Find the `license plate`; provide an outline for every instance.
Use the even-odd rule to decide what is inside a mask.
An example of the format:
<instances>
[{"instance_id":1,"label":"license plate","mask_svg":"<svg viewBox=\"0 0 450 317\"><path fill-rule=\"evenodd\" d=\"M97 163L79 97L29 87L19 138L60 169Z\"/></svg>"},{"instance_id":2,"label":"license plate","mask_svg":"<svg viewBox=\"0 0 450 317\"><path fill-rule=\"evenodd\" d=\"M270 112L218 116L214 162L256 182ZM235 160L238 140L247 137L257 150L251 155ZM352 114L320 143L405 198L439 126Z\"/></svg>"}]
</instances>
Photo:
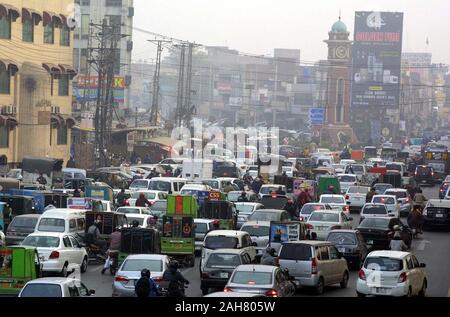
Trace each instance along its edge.
<instances>
[{"instance_id":1,"label":"license plate","mask_svg":"<svg viewBox=\"0 0 450 317\"><path fill-rule=\"evenodd\" d=\"M438 218L444 218L444 215L442 214L436 214L435 217Z\"/></svg>"},{"instance_id":2,"label":"license plate","mask_svg":"<svg viewBox=\"0 0 450 317\"><path fill-rule=\"evenodd\" d=\"M387 289L385 288L376 288L376 292L382 294L386 294L387 293Z\"/></svg>"},{"instance_id":3,"label":"license plate","mask_svg":"<svg viewBox=\"0 0 450 317\"><path fill-rule=\"evenodd\" d=\"M345 248L338 248L338 251L341 253L345 253Z\"/></svg>"},{"instance_id":4,"label":"license plate","mask_svg":"<svg viewBox=\"0 0 450 317\"><path fill-rule=\"evenodd\" d=\"M220 273L219 277L220 275L220 278L228 278L228 276L229 278L228 273Z\"/></svg>"}]
</instances>

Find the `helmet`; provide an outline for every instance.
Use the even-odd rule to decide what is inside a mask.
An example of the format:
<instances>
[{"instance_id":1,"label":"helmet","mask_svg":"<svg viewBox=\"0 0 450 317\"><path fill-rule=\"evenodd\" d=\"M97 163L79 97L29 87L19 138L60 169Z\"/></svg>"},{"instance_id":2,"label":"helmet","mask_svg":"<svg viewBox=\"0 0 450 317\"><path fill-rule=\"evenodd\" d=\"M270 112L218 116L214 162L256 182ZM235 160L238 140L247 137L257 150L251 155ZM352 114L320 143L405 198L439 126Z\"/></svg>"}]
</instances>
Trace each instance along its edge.
<instances>
[{"instance_id":1,"label":"helmet","mask_svg":"<svg viewBox=\"0 0 450 317\"><path fill-rule=\"evenodd\" d=\"M141 272L141 277L145 277L150 278L151 274L149 270L147 269L143 269Z\"/></svg>"},{"instance_id":2,"label":"helmet","mask_svg":"<svg viewBox=\"0 0 450 317\"><path fill-rule=\"evenodd\" d=\"M174 260L169 263L169 268L171 269L175 269L176 271L179 267L179 265L178 261Z\"/></svg>"}]
</instances>

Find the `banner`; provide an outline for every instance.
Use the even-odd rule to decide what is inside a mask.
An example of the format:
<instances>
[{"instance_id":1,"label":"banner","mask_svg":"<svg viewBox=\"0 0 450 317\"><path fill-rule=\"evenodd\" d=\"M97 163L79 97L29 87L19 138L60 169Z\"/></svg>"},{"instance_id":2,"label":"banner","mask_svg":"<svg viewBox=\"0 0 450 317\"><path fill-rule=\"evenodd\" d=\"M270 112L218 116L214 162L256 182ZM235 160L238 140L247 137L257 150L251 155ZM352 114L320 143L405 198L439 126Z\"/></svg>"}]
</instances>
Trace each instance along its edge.
<instances>
[{"instance_id":1,"label":"banner","mask_svg":"<svg viewBox=\"0 0 450 317\"><path fill-rule=\"evenodd\" d=\"M400 91L403 27L403 13L383 12L356 12L355 17L355 31L353 49L352 105L352 107L375 107L398 108Z\"/></svg>"}]
</instances>

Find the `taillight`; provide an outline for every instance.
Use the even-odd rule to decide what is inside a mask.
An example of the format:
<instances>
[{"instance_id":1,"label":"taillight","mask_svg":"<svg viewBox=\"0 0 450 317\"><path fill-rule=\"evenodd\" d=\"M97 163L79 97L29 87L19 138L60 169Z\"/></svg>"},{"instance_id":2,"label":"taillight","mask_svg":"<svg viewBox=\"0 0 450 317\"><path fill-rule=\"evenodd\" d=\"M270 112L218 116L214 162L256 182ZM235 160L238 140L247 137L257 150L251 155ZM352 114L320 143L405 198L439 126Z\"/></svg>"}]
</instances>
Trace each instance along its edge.
<instances>
[{"instance_id":1,"label":"taillight","mask_svg":"<svg viewBox=\"0 0 450 317\"><path fill-rule=\"evenodd\" d=\"M406 282L407 278L407 274L408 273L404 272L400 274L398 281L400 283L402 283Z\"/></svg>"},{"instance_id":2,"label":"taillight","mask_svg":"<svg viewBox=\"0 0 450 317\"><path fill-rule=\"evenodd\" d=\"M361 269L358 274L359 279L366 281L364 280L366 280L366 276L364 270Z\"/></svg>"},{"instance_id":3,"label":"taillight","mask_svg":"<svg viewBox=\"0 0 450 317\"><path fill-rule=\"evenodd\" d=\"M201 277L204 278L209 278L209 274L207 273L202 273Z\"/></svg>"},{"instance_id":4,"label":"taillight","mask_svg":"<svg viewBox=\"0 0 450 317\"><path fill-rule=\"evenodd\" d=\"M346 200L349 200L350 198L349 194L348 196L347 194L345 197Z\"/></svg>"},{"instance_id":5,"label":"taillight","mask_svg":"<svg viewBox=\"0 0 450 317\"><path fill-rule=\"evenodd\" d=\"M268 297L278 297L278 293L277 290L273 289L269 289L271 290L266 291L265 295Z\"/></svg>"},{"instance_id":6,"label":"taillight","mask_svg":"<svg viewBox=\"0 0 450 317\"><path fill-rule=\"evenodd\" d=\"M434 172L433 173L432 171L431 176L434 176Z\"/></svg>"},{"instance_id":7,"label":"taillight","mask_svg":"<svg viewBox=\"0 0 450 317\"><path fill-rule=\"evenodd\" d=\"M313 258L311 264L311 274L316 275L318 273L318 269L317 262L316 258Z\"/></svg>"},{"instance_id":8,"label":"taillight","mask_svg":"<svg viewBox=\"0 0 450 317\"><path fill-rule=\"evenodd\" d=\"M415 172L415 176L419 175L417 174L419 173Z\"/></svg>"},{"instance_id":9,"label":"taillight","mask_svg":"<svg viewBox=\"0 0 450 317\"><path fill-rule=\"evenodd\" d=\"M308 230L314 229L314 226L310 224L307 223L306 225L306 229L310 229Z\"/></svg>"},{"instance_id":10,"label":"taillight","mask_svg":"<svg viewBox=\"0 0 450 317\"><path fill-rule=\"evenodd\" d=\"M225 293L232 292L231 288L227 287L225 287L223 291Z\"/></svg>"},{"instance_id":11,"label":"taillight","mask_svg":"<svg viewBox=\"0 0 450 317\"><path fill-rule=\"evenodd\" d=\"M53 253L52 251L49 257L49 259L58 259L60 255L61 254L57 251L53 251Z\"/></svg>"},{"instance_id":12,"label":"taillight","mask_svg":"<svg viewBox=\"0 0 450 317\"><path fill-rule=\"evenodd\" d=\"M164 279L160 276L156 277L154 277L153 280L158 283L158 282L162 282L163 280Z\"/></svg>"},{"instance_id":13,"label":"taillight","mask_svg":"<svg viewBox=\"0 0 450 317\"><path fill-rule=\"evenodd\" d=\"M127 282L130 280L126 277L122 276L116 276L114 280L117 282Z\"/></svg>"}]
</instances>

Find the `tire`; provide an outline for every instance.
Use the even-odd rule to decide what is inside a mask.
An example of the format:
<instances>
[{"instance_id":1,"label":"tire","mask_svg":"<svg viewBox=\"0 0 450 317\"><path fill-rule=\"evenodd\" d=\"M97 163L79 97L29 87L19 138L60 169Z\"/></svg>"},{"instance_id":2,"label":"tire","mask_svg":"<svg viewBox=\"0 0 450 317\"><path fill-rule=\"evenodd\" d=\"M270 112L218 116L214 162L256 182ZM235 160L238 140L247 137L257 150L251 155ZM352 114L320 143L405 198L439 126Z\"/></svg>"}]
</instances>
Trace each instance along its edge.
<instances>
[{"instance_id":1,"label":"tire","mask_svg":"<svg viewBox=\"0 0 450 317\"><path fill-rule=\"evenodd\" d=\"M85 273L87 271L88 265L88 260L86 256L83 260L83 262L82 262L80 270L81 270L81 273Z\"/></svg>"},{"instance_id":2,"label":"tire","mask_svg":"<svg viewBox=\"0 0 450 317\"><path fill-rule=\"evenodd\" d=\"M68 265L69 264L65 263L60 273L60 276L64 278L66 278L68 275Z\"/></svg>"},{"instance_id":3,"label":"tire","mask_svg":"<svg viewBox=\"0 0 450 317\"><path fill-rule=\"evenodd\" d=\"M344 275L342 281L340 283L340 287L343 289L347 288L348 283L349 279L349 273L346 271L345 270Z\"/></svg>"},{"instance_id":4,"label":"tire","mask_svg":"<svg viewBox=\"0 0 450 317\"><path fill-rule=\"evenodd\" d=\"M357 293L357 297L360 298L365 298L366 296L366 294L361 294L363 293L355 292Z\"/></svg>"},{"instance_id":5,"label":"tire","mask_svg":"<svg viewBox=\"0 0 450 317\"><path fill-rule=\"evenodd\" d=\"M315 289L315 294L318 295L322 295L324 291L324 281L323 277L320 277L319 281Z\"/></svg>"},{"instance_id":6,"label":"tire","mask_svg":"<svg viewBox=\"0 0 450 317\"><path fill-rule=\"evenodd\" d=\"M419 293L418 296L421 297L426 297L427 284L427 280L425 279L424 279L422 288Z\"/></svg>"}]
</instances>

